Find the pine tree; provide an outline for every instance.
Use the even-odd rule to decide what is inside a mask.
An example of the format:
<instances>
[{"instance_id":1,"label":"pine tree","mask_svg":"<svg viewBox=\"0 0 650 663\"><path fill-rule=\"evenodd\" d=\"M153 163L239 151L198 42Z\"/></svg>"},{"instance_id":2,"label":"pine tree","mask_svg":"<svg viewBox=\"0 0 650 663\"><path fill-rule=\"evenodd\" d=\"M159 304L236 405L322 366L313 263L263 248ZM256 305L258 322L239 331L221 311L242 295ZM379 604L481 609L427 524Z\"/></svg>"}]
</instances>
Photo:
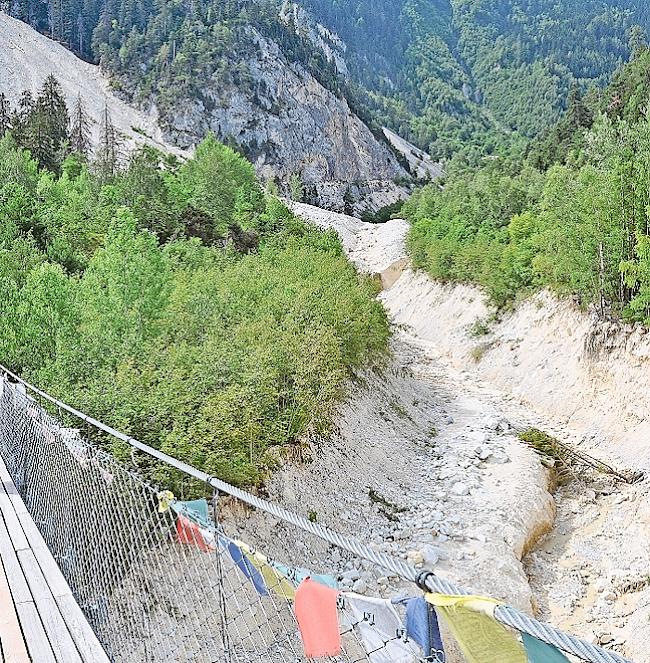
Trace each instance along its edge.
<instances>
[{"instance_id":1,"label":"pine tree","mask_svg":"<svg viewBox=\"0 0 650 663\"><path fill-rule=\"evenodd\" d=\"M119 139L117 131L113 124L107 104L105 104L102 119L100 133L100 139L97 151L97 156L95 165L98 175L103 182L109 181L117 172L119 164Z\"/></svg>"},{"instance_id":2,"label":"pine tree","mask_svg":"<svg viewBox=\"0 0 650 663\"><path fill-rule=\"evenodd\" d=\"M88 159L91 149L91 143L90 120L88 116L80 94L79 94L75 103L72 116L72 121L70 135L70 146L71 152L84 160Z\"/></svg>"},{"instance_id":3,"label":"pine tree","mask_svg":"<svg viewBox=\"0 0 650 663\"><path fill-rule=\"evenodd\" d=\"M25 90L20 96L17 109L13 113L11 118L12 134L18 145L26 149L32 150L33 146L33 121L35 110L35 102L31 91Z\"/></svg>"},{"instance_id":4,"label":"pine tree","mask_svg":"<svg viewBox=\"0 0 650 663\"><path fill-rule=\"evenodd\" d=\"M36 101L32 122L33 132L32 153L41 167L58 172L68 147L69 137L69 116L67 106L59 83L53 75L49 75L46 79Z\"/></svg>"}]
</instances>

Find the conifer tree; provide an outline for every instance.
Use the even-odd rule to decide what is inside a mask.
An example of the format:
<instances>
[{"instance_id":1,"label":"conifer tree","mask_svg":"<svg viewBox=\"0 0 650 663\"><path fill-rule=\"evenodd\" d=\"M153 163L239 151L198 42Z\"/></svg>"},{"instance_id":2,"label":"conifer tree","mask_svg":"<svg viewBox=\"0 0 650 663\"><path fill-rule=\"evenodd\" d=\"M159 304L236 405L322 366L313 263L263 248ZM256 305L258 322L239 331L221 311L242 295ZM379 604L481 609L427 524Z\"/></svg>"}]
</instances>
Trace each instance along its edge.
<instances>
[{"instance_id":1,"label":"conifer tree","mask_svg":"<svg viewBox=\"0 0 650 663\"><path fill-rule=\"evenodd\" d=\"M69 135L69 116L67 106L59 83L53 75L49 75L45 80L35 104L31 122L33 130L31 151L41 167L58 172L68 147Z\"/></svg>"},{"instance_id":2,"label":"conifer tree","mask_svg":"<svg viewBox=\"0 0 650 663\"><path fill-rule=\"evenodd\" d=\"M91 149L90 124L90 120L88 116L80 94L78 94L72 114L72 118L70 136L70 146L71 152L84 160L88 159Z\"/></svg>"},{"instance_id":3,"label":"conifer tree","mask_svg":"<svg viewBox=\"0 0 650 663\"><path fill-rule=\"evenodd\" d=\"M113 124L107 104L105 104L102 116L99 144L97 150L97 156L95 166L98 174L101 181L106 182L110 180L117 172L119 163L119 140L118 133Z\"/></svg>"},{"instance_id":4,"label":"conifer tree","mask_svg":"<svg viewBox=\"0 0 650 663\"><path fill-rule=\"evenodd\" d=\"M0 139L8 132L11 127L11 109L9 101L5 95L5 94L0 92Z\"/></svg>"},{"instance_id":5,"label":"conifer tree","mask_svg":"<svg viewBox=\"0 0 650 663\"><path fill-rule=\"evenodd\" d=\"M32 122L35 104L31 91L25 89L19 99L17 108L12 115L11 121L13 137L20 146L26 149L32 149Z\"/></svg>"}]
</instances>

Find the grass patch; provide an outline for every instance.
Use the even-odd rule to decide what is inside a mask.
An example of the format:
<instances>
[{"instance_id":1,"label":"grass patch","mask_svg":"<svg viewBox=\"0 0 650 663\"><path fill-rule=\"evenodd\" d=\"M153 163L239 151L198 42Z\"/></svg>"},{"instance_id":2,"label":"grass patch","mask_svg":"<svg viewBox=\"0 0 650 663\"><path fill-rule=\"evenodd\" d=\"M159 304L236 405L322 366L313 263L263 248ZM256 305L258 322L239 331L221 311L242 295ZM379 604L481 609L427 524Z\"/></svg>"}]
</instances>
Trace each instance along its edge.
<instances>
[{"instance_id":1,"label":"grass patch","mask_svg":"<svg viewBox=\"0 0 650 663\"><path fill-rule=\"evenodd\" d=\"M398 402L395 400L390 402L390 406L393 410L400 418L405 419L412 421L412 418L406 409Z\"/></svg>"},{"instance_id":2,"label":"grass patch","mask_svg":"<svg viewBox=\"0 0 650 663\"><path fill-rule=\"evenodd\" d=\"M369 488L368 493L371 503L379 505L379 511L390 520L394 522L399 522L398 514L408 511L405 507L401 507L387 499L372 488Z\"/></svg>"},{"instance_id":3,"label":"grass patch","mask_svg":"<svg viewBox=\"0 0 650 663\"><path fill-rule=\"evenodd\" d=\"M483 343L476 346L471 350L470 355L472 359L473 359L475 363L479 363L483 358L490 348L491 344L487 343Z\"/></svg>"},{"instance_id":4,"label":"grass patch","mask_svg":"<svg viewBox=\"0 0 650 663\"><path fill-rule=\"evenodd\" d=\"M475 338L480 338L488 335L491 331L487 321L482 319L478 319L469 327L469 333L470 337Z\"/></svg>"}]
</instances>

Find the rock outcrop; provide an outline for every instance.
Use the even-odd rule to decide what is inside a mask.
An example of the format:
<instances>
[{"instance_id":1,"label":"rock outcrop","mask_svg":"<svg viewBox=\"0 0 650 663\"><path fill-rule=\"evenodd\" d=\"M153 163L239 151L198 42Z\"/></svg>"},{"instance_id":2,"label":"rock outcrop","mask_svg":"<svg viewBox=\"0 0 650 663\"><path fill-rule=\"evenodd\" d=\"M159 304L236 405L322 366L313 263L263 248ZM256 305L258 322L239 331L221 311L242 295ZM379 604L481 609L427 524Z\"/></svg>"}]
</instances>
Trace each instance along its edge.
<instances>
[{"instance_id":1,"label":"rock outcrop","mask_svg":"<svg viewBox=\"0 0 650 663\"><path fill-rule=\"evenodd\" d=\"M187 99L165 115L167 139L187 149L196 143L210 130L220 139L237 143L251 160L262 179L286 182L294 175L304 184L308 201L336 211L359 212L388 205L405 196L409 176L383 137L375 135L352 111L347 101L327 89L301 65L287 59L277 44L251 28L249 36L255 47L242 63L247 73L247 85L215 83L205 87L200 98Z\"/></svg>"}]
</instances>

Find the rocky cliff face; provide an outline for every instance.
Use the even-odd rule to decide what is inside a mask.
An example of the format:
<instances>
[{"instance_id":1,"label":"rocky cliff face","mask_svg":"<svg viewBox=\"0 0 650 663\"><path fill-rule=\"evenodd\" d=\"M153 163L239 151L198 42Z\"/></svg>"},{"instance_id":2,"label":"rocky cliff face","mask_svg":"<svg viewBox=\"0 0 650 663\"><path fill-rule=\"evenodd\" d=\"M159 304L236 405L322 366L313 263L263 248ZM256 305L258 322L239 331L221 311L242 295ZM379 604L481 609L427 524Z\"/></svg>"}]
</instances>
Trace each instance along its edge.
<instances>
[{"instance_id":1,"label":"rocky cliff face","mask_svg":"<svg viewBox=\"0 0 650 663\"><path fill-rule=\"evenodd\" d=\"M283 22L288 25L293 24L298 31L305 35L312 45L323 52L329 62L333 63L338 73L347 77L349 73L346 56L348 50L347 45L338 35L319 22L307 11L297 3L284 0L280 12L280 16Z\"/></svg>"},{"instance_id":2,"label":"rocky cliff face","mask_svg":"<svg viewBox=\"0 0 650 663\"><path fill-rule=\"evenodd\" d=\"M247 84L215 82L205 87L200 98L189 99L175 105L164 117L167 138L182 147L190 147L211 130L220 140L237 142L252 161L262 179L286 182L295 174L300 177L309 201L334 210L360 212L368 208L375 209L394 202L406 194L403 184L410 178L382 136L376 136L352 111L347 101L323 87L302 65L289 61L275 42L250 29L249 35L254 47L242 63L247 74Z\"/></svg>"},{"instance_id":3,"label":"rocky cliff face","mask_svg":"<svg viewBox=\"0 0 650 663\"><path fill-rule=\"evenodd\" d=\"M215 63L197 89L142 87L138 72L152 64L142 54L143 64L120 74L104 71L75 57L71 52L21 22L0 12L0 42L5 46L0 53L0 88L15 105L23 89L37 90L50 72L60 81L70 106L80 92L91 114L93 135L96 140L105 103L122 137L124 156L135 146L144 142L181 154L199 143L210 130L222 141L239 146L255 166L262 181L276 180L285 195L289 193L289 181L299 177L306 201L331 210L361 215L364 211L375 211L407 196L411 178L406 161L382 132L373 132L353 110L341 92L336 92L347 75L346 44L296 3L286 1L279 10L279 21L290 33L298 36L298 42L286 39L284 45L250 25L233 29L233 49ZM305 63L291 49L303 40L306 50L322 53L332 72Z\"/></svg>"}]
</instances>

